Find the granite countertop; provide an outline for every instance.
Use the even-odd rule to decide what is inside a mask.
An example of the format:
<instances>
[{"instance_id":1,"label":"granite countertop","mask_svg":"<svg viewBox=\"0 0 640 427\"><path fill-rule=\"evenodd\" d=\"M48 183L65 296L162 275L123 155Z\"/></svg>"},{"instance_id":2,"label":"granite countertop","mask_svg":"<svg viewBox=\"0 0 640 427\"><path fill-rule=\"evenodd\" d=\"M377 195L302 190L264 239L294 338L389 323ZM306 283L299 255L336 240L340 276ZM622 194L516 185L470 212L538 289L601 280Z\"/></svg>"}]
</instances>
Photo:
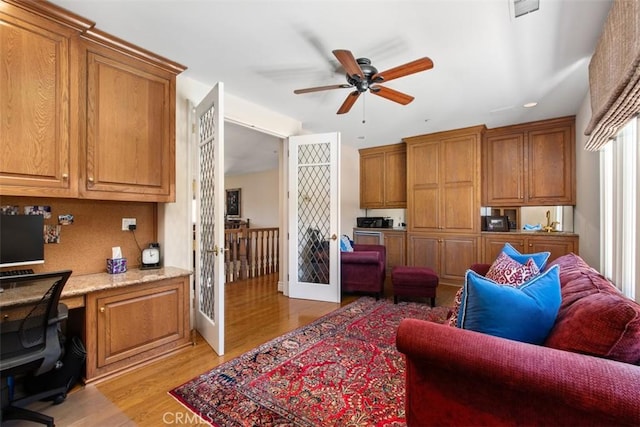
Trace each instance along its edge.
<instances>
[{"instance_id":1,"label":"granite countertop","mask_svg":"<svg viewBox=\"0 0 640 427\"><path fill-rule=\"evenodd\" d=\"M82 275L76 276L72 274L62 292L61 298L67 298L77 296L82 296L89 293L103 290L129 286L149 282L191 275L192 271L174 267L163 267L158 269L144 270L136 268L129 270L124 273L116 274L101 273ZM10 292L0 292L0 308L37 300L43 296L39 291L35 296L30 290L28 285L24 287L14 289Z\"/></svg>"}]
</instances>

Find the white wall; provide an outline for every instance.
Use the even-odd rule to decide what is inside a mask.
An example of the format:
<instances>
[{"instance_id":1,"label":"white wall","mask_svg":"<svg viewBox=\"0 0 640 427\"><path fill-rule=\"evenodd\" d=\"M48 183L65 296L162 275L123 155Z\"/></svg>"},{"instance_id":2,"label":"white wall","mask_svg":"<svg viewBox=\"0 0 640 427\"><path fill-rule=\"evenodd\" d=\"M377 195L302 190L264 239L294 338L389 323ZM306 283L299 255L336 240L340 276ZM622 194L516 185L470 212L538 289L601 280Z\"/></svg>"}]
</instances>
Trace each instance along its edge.
<instances>
[{"instance_id":1,"label":"white wall","mask_svg":"<svg viewBox=\"0 0 640 427\"><path fill-rule=\"evenodd\" d=\"M579 246L580 256L591 266L598 270L600 269L600 186L599 153L586 151L584 149L587 138L583 133L591 117L590 94L587 93L576 117L576 183L577 189L576 196L577 202L574 211L574 230L579 236Z\"/></svg>"},{"instance_id":2,"label":"white wall","mask_svg":"<svg viewBox=\"0 0 640 427\"><path fill-rule=\"evenodd\" d=\"M250 228L279 227L280 222L279 213L279 169L275 169L262 172L248 174L229 176L225 176L225 189L236 188L241 188L241 217L244 219L250 218Z\"/></svg>"},{"instance_id":3,"label":"white wall","mask_svg":"<svg viewBox=\"0 0 640 427\"><path fill-rule=\"evenodd\" d=\"M341 215L340 230L340 234L345 234L351 237L353 236L353 228L356 224L356 217L362 216L359 206L359 152L355 147L342 144L340 154L341 158L340 181L341 202L340 207Z\"/></svg>"}]
</instances>

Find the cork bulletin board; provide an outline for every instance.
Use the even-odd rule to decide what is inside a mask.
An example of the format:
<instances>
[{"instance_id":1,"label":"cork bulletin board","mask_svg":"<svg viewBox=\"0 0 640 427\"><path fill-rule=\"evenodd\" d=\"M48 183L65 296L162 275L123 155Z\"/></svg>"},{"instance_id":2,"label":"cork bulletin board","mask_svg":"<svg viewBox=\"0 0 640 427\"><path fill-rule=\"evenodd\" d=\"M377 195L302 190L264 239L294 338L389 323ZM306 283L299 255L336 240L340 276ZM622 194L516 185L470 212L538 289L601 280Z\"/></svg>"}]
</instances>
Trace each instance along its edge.
<instances>
[{"instance_id":1,"label":"cork bulletin board","mask_svg":"<svg viewBox=\"0 0 640 427\"><path fill-rule=\"evenodd\" d=\"M147 247L149 243L157 241L157 204L146 202L118 202L71 199L1 196L0 205L18 205L21 215L25 206L51 206L51 218L44 220L45 225L57 225L59 215L73 215L73 224L60 226L59 243L50 243L44 245L45 264L26 266L37 272L53 271L65 269L72 269L74 275L98 273L106 271L106 259L111 257L111 247L120 246L129 269L139 267L141 254L137 244L142 248ZM122 230L122 218L136 218L136 232Z\"/></svg>"}]
</instances>

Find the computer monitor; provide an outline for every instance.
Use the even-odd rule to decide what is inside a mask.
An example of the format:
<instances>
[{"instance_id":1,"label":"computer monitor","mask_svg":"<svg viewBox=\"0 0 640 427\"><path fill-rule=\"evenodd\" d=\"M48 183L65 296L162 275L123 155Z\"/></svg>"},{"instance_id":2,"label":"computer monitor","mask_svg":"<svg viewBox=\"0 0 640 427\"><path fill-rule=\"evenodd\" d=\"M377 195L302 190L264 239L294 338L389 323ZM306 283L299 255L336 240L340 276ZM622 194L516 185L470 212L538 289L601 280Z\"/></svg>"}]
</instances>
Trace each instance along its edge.
<instances>
[{"instance_id":1,"label":"computer monitor","mask_svg":"<svg viewBox=\"0 0 640 427\"><path fill-rule=\"evenodd\" d=\"M44 263L44 219L42 215L0 215L0 268Z\"/></svg>"}]
</instances>

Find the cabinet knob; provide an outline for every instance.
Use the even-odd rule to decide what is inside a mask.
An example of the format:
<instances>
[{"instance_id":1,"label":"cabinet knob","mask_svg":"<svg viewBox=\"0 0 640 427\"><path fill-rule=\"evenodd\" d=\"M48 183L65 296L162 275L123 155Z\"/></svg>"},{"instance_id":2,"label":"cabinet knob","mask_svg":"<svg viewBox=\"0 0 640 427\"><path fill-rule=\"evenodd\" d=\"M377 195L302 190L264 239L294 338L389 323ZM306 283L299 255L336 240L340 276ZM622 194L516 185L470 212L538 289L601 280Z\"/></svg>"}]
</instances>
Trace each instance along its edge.
<instances>
[{"instance_id":1,"label":"cabinet knob","mask_svg":"<svg viewBox=\"0 0 640 427\"><path fill-rule=\"evenodd\" d=\"M105 312L105 307L100 307L100 312L103 313Z\"/></svg>"},{"instance_id":2,"label":"cabinet knob","mask_svg":"<svg viewBox=\"0 0 640 427\"><path fill-rule=\"evenodd\" d=\"M92 177L88 177L88 182L90 183L94 183L94 178Z\"/></svg>"},{"instance_id":3,"label":"cabinet knob","mask_svg":"<svg viewBox=\"0 0 640 427\"><path fill-rule=\"evenodd\" d=\"M68 175L69 174L65 173L62 175L62 179L66 181L67 179L68 181Z\"/></svg>"}]
</instances>

